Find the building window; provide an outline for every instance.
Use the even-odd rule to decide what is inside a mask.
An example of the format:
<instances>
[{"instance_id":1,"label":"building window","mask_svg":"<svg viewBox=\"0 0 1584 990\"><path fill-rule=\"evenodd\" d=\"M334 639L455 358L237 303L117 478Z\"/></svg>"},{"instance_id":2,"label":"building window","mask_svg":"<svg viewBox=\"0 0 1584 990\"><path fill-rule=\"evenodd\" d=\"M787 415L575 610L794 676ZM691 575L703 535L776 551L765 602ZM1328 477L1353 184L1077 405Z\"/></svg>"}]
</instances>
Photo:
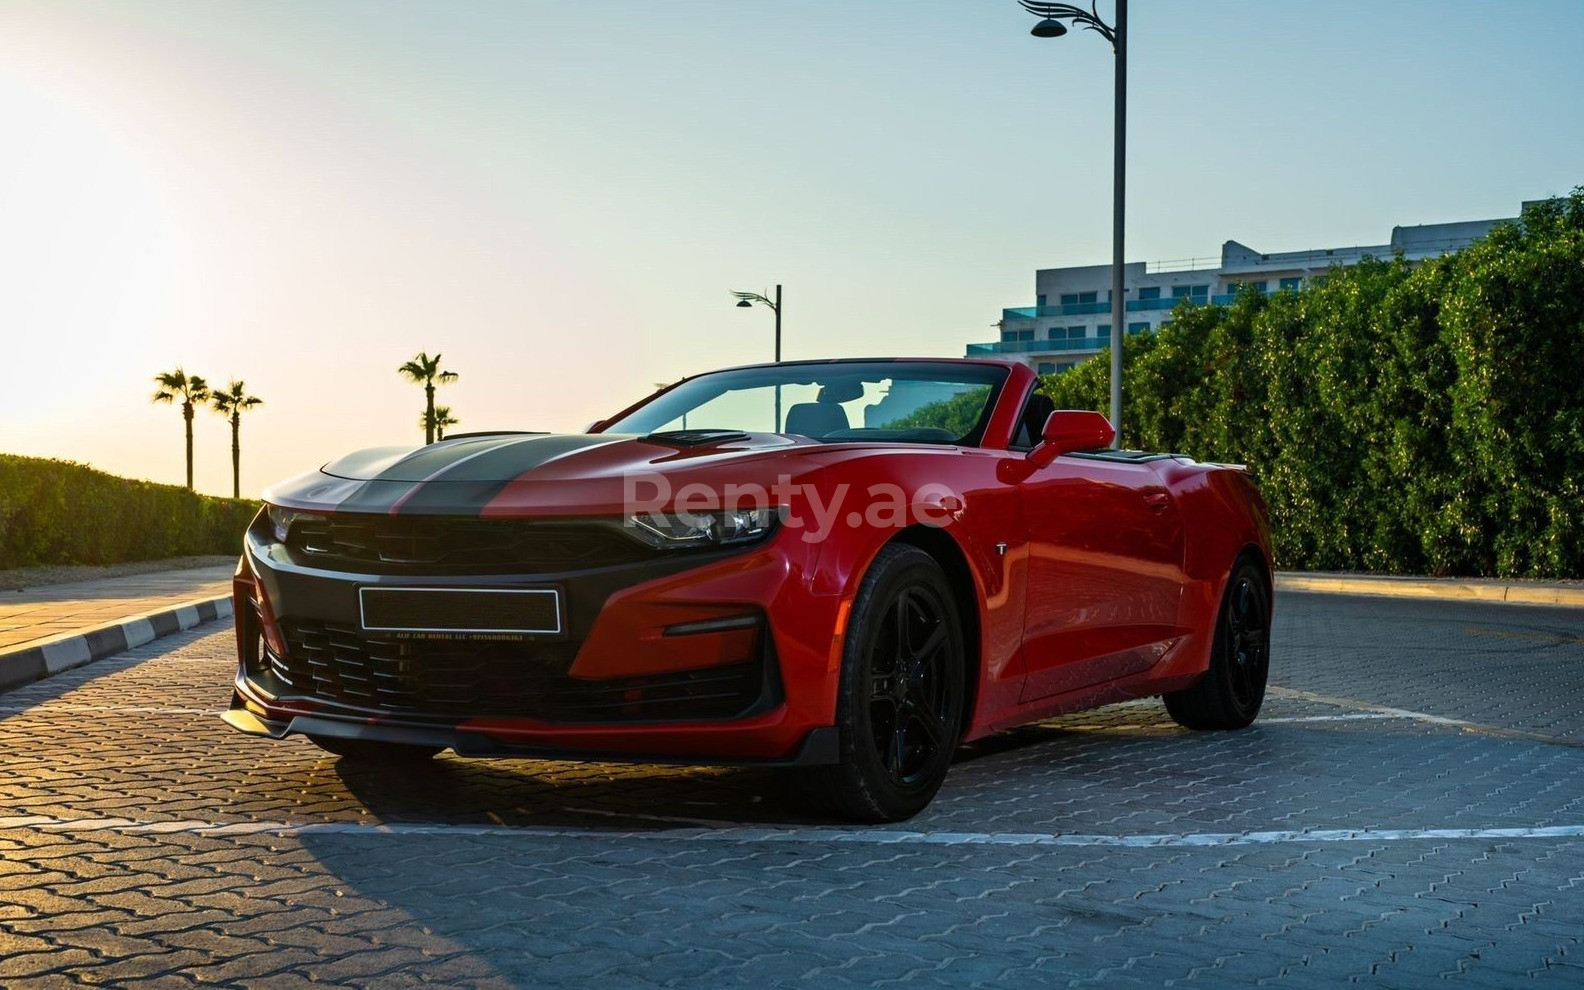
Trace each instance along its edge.
<instances>
[{"instance_id":1,"label":"building window","mask_svg":"<svg viewBox=\"0 0 1584 990\"><path fill-rule=\"evenodd\" d=\"M1022 341L1031 341L1035 339L1035 332L1032 328L1027 330L1021 330L1017 331L1017 340Z\"/></svg>"},{"instance_id":2,"label":"building window","mask_svg":"<svg viewBox=\"0 0 1584 990\"><path fill-rule=\"evenodd\" d=\"M1064 293L1060 295L1061 305L1075 305L1079 302L1078 293Z\"/></svg>"},{"instance_id":3,"label":"building window","mask_svg":"<svg viewBox=\"0 0 1584 990\"><path fill-rule=\"evenodd\" d=\"M1138 298L1141 300L1155 300L1161 298L1161 291L1160 287L1143 287L1138 290Z\"/></svg>"},{"instance_id":4,"label":"building window","mask_svg":"<svg viewBox=\"0 0 1584 990\"><path fill-rule=\"evenodd\" d=\"M1111 331L1111 327L1108 323L1095 327L1095 336L1099 339L1105 339L1109 337Z\"/></svg>"},{"instance_id":5,"label":"building window","mask_svg":"<svg viewBox=\"0 0 1584 990\"><path fill-rule=\"evenodd\" d=\"M1268 281L1258 281L1245 283L1261 294L1266 294L1268 291Z\"/></svg>"},{"instance_id":6,"label":"building window","mask_svg":"<svg viewBox=\"0 0 1584 990\"><path fill-rule=\"evenodd\" d=\"M1076 362L1060 362L1062 363L1057 363L1055 369L1056 373L1063 373L1071 370L1076 366Z\"/></svg>"},{"instance_id":7,"label":"building window","mask_svg":"<svg viewBox=\"0 0 1584 990\"><path fill-rule=\"evenodd\" d=\"M1150 322L1137 322L1127 324L1127 330L1129 334L1134 334L1150 330Z\"/></svg>"},{"instance_id":8,"label":"building window","mask_svg":"<svg viewBox=\"0 0 1584 990\"><path fill-rule=\"evenodd\" d=\"M1016 331L1007 330L1003 330L1001 337L1002 342L1011 342L1017 339Z\"/></svg>"},{"instance_id":9,"label":"building window","mask_svg":"<svg viewBox=\"0 0 1584 990\"><path fill-rule=\"evenodd\" d=\"M1055 372L1057 366L1052 362L1039 362L1037 369L1038 374L1050 374Z\"/></svg>"},{"instance_id":10,"label":"building window","mask_svg":"<svg viewBox=\"0 0 1584 990\"><path fill-rule=\"evenodd\" d=\"M1210 285L1205 284L1201 285L1194 285L1190 287L1191 295L1196 298L1208 298L1210 291Z\"/></svg>"},{"instance_id":11,"label":"building window","mask_svg":"<svg viewBox=\"0 0 1584 990\"><path fill-rule=\"evenodd\" d=\"M1279 286L1282 291L1289 290L1297 291L1301 288L1302 279L1298 277L1280 278Z\"/></svg>"},{"instance_id":12,"label":"building window","mask_svg":"<svg viewBox=\"0 0 1584 990\"><path fill-rule=\"evenodd\" d=\"M1037 306L1042 307L1047 306L1047 296L1044 294L1037 294Z\"/></svg>"},{"instance_id":13,"label":"building window","mask_svg":"<svg viewBox=\"0 0 1584 990\"><path fill-rule=\"evenodd\" d=\"M1097 302L1097 291L1091 291L1089 292L1081 292L1077 294L1077 302L1081 304L1091 304Z\"/></svg>"}]
</instances>

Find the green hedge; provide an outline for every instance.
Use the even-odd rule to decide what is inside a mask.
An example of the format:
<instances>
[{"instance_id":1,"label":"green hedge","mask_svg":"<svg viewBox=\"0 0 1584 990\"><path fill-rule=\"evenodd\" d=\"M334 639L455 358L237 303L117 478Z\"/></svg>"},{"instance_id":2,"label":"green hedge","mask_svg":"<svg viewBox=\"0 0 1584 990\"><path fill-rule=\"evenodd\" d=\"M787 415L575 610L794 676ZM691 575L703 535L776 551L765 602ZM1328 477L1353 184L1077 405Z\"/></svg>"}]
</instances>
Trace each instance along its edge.
<instances>
[{"instance_id":1,"label":"green hedge","mask_svg":"<svg viewBox=\"0 0 1584 990\"><path fill-rule=\"evenodd\" d=\"M1419 265L1376 259L1334 272L1321 284L1265 296L1246 290L1229 306L1181 304L1158 332L1131 336L1124 345L1124 440L1129 446L1179 451L1201 459L1247 463L1271 505L1279 563L1288 568L1517 577L1584 577L1584 190L1583 186L1570 196L1538 204L1463 251ZM1104 355L1044 381L1058 407L1107 409L1109 356Z\"/></svg>"},{"instance_id":2,"label":"green hedge","mask_svg":"<svg viewBox=\"0 0 1584 990\"><path fill-rule=\"evenodd\" d=\"M201 496L179 487L121 478L71 462L0 454L0 568L69 564L102 565L179 556L238 553L244 529L258 509L258 502Z\"/></svg>"}]
</instances>

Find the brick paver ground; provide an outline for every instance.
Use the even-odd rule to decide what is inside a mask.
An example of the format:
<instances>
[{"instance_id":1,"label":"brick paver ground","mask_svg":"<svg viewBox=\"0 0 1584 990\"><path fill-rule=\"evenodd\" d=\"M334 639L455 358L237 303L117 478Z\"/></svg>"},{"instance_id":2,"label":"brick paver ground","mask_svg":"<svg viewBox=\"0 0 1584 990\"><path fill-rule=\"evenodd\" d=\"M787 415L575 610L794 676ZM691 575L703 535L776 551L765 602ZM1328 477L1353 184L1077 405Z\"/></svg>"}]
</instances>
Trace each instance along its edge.
<instances>
[{"instance_id":1,"label":"brick paver ground","mask_svg":"<svg viewBox=\"0 0 1584 990\"><path fill-rule=\"evenodd\" d=\"M905 825L863 829L811 817L783 802L773 773L441 758L415 772L353 771L300 739L276 743L237 735L218 722L232 668L228 630L210 626L0 696L0 987L577 986L1256 986L1584 985L1584 613L1562 609L1456 605L1287 593L1278 602L1275 693L1258 725L1237 734L1191 733L1173 727L1156 701L1061 718L965 748L936 804Z\"/></svg>"}]
</instances>

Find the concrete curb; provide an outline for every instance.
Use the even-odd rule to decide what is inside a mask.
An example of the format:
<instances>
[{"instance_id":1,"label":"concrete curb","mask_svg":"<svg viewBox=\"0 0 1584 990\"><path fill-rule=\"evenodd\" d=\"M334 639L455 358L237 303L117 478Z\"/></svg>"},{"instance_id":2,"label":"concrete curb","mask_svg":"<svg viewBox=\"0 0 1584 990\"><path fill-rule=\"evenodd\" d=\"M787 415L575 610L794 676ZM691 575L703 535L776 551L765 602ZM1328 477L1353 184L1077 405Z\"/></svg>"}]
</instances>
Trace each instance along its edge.
<instances>
[{"instance_id":1,"label":"concrete curb","mask_svg":"<svg viewBox=\"0 0 1584 990\"><path fill-rule=\"evenodd\" d=\"M1278 590L1378 596L1459 602L1471 601L1550 606L1584 607L1584 586L1576 587L1537 583L1508 583L1497 580L1475 579L1442 579L1335 574L1283 573L1278 572L1275 583Z\"/></svg>"},{"instance_id":2,"label":"concrete curb","mask_svg":"<svg viewBox=\"0 0 1584 990\"><path fill-rule=\"evenodd\" d=\"M196 626L232 615L232 599L228 596L198 600L129 618L96 629L59 636L45 642L0 653L0 692L24 685Z\"/></svg>"}]
</instances>

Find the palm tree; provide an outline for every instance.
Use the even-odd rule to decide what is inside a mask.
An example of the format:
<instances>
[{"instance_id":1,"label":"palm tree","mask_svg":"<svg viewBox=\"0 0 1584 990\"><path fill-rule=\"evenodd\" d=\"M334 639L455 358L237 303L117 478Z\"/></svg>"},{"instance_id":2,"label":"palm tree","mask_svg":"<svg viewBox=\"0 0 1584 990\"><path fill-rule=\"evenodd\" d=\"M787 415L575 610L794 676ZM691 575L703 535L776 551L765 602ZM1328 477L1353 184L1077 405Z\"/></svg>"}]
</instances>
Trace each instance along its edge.
<instances>
[{"instance_id":1,"label":"palm tree","mask_svg":"<svg viewBox=\"0 0 1584 990\"><path fill-rule=\"evenodd\" d=\"M415 357L398 368L398 373L411 382L422 384L426 392L426 409L423 422L426 438L426 444L432 444L435 440L435 414L434 393L436 384L453 382L459 377L456 373L440 370L441 355L438 353L431 358L425 352L419 352Z\"/></svg>"},{"instance_id":2,"label":"palm tree","mask_svg":"<svg viewBox=\"0 0 1584 990\"><path fill-rule=\"evenodd\" d=\"M154 378L159 387L150 400L156 403L171 403L180 398L185 427L186 486L189 491L193 490L193 418L195 404L205 402L211 394L208 385L202 377L196 375L188 376L179 365L174 371L157 374Z\"/></svg>"},{"instance_id":3,"label":"palm tree","mask_svg":"<svg viewBox=\"0 0 1584 990\"><path fill-rule=\"evenodd\" d=\"M460 421L453 416L450 406L436 406L434 409L433 424L435 440L439 441L445 439L445 429L451 426L458 425ZM428 425L421 417L420 426Z\"/></svg>"},{"instance_id":4,"label":"palm tree","mask_svg":"<svg viewBox=\"0 0 1584 990\"><path fill-rule=\"evenodd\" d=\"M244 382L240 380L232 380L226 390L213 392L211 396L211 405L215 412L228 417L231 426L233 475L233 498L240 498L240 446L239 442L240 420L242 412L262 404L264 400L247 395Z\"/></svg>"}]
</instances>

